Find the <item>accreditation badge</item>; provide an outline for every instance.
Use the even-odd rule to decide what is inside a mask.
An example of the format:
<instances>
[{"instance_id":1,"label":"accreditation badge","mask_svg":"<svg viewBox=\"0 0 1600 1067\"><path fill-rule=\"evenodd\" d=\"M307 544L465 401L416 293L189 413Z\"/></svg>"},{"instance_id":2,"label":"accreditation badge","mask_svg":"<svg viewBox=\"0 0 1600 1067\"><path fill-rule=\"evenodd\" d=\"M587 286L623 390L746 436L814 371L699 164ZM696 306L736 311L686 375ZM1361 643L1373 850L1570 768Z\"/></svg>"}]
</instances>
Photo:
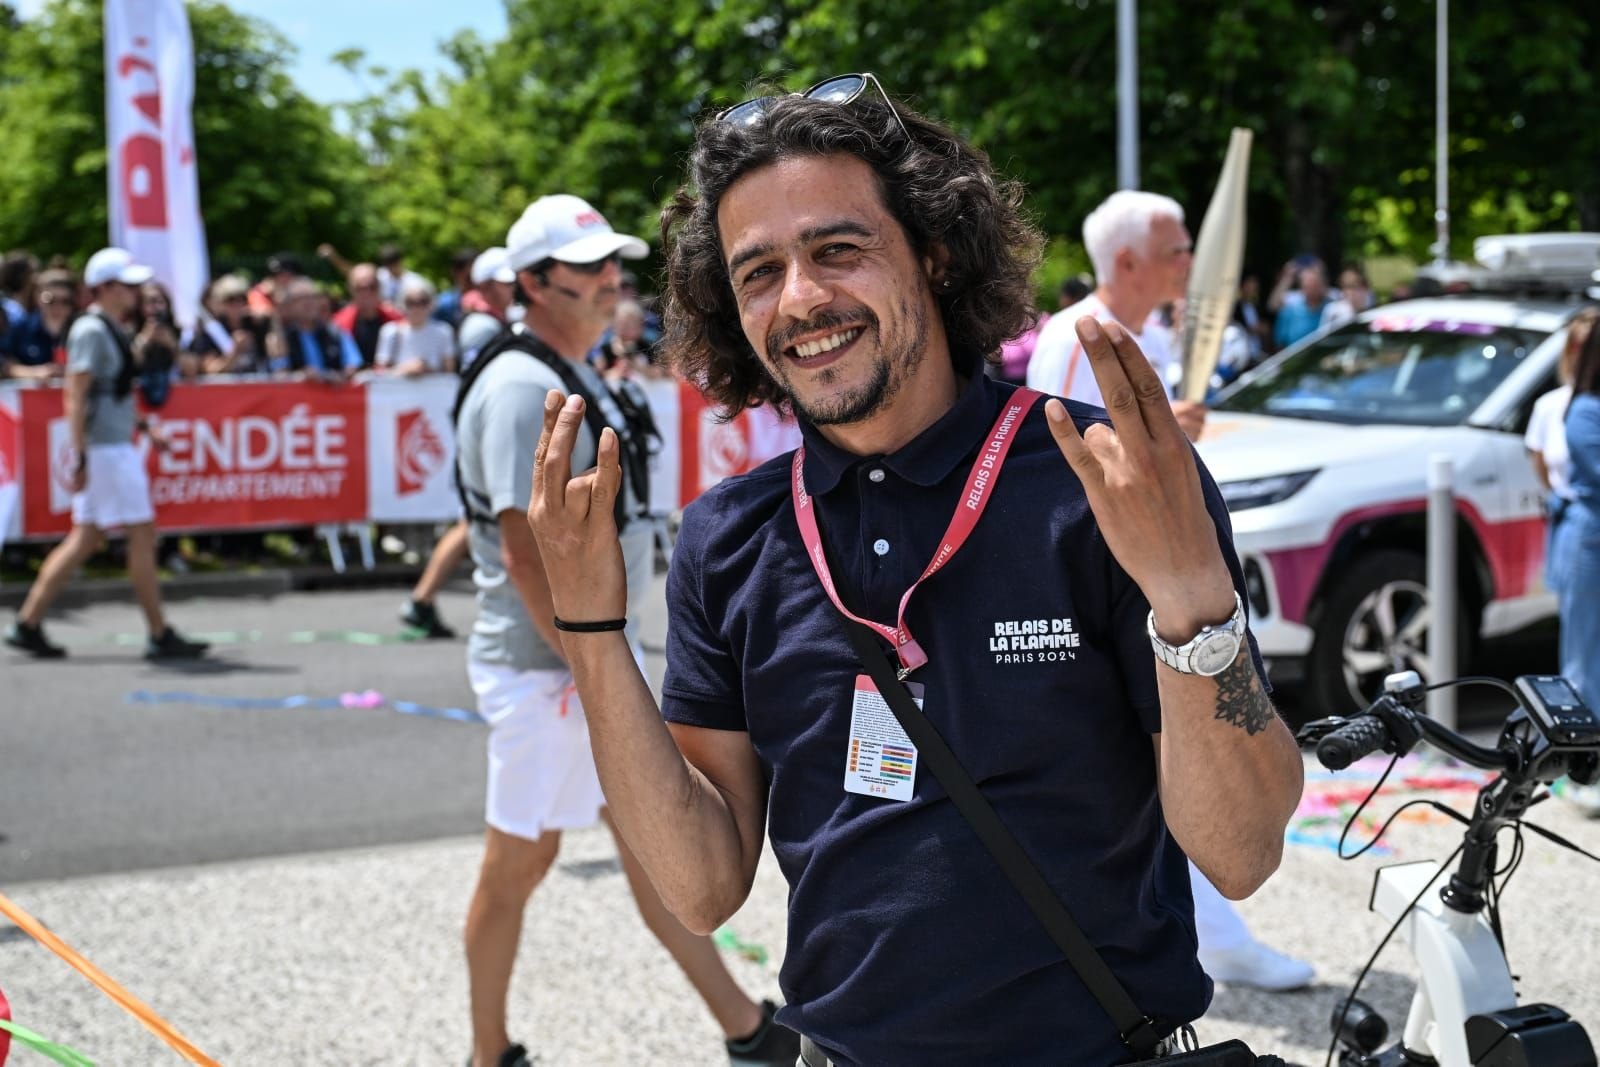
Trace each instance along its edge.
<instances>
[{"instance_id":1,"label":"accreditation badge","mask_svg":"<svg viewBox=\"0 0 1600 1067\"><path fill-rule=\"evenodd\" d=\"M861 674L855 680L844 786L846 792L903 802L913 798L918 754L896 717L868 675ZM924 688L920 683L908 681L907 685L919 709L923 708Z\"/></svg>"}]
</instances>

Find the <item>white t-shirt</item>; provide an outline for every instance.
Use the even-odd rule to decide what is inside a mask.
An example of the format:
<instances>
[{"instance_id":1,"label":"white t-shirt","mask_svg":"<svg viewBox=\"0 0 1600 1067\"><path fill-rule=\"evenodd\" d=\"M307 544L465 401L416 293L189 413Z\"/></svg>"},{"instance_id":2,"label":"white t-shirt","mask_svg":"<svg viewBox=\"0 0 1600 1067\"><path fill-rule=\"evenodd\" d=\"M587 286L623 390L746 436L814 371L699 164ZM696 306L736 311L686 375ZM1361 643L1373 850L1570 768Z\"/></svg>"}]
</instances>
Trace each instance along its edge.
<instances>
[{"instance_id":1,"label":"white t-shirt","mask_svg":"<svg viewBox=\"0 0 1600 1067\"><path fill-rule=\"evenodd\" d=\"M1546 393L1535 402L1525 434L1524 441L1528 450L1542 455L1547 470L1552 490L1562 497L1570 498L1570 458L1564 428L1564 417L1572 396L1572 386L1564 386Z\"/></svg>"},{"instance_id":2,"label":"white t-shirt","mask_svg":"<svg viewBox=\"0 0 1600 1067\"><path fill-rule=\"evenodd\" d=\"M1099 322L1117 321L1097 295L1092 294L1080 302L1051 316L1041 332L1028 368L1026 382L1029 387L1050 395L1060 396L1104 408L1103 396L1075 330L1075 324L1080 317L1092 316ZM1182 372L1176 357L1170 331L1153 321L1144 324L1142 334L1121 324L1135 341L1167 387L1169 396L1174 395L1174 377Z\"/></svg>"},{"instance_id":3,"label":"white t-shirt","mask_svg":"<svg viewBox=\"0 0 1600 1067\"><path fill-rule=\"evenodd\" d=\"M454 355L454 336L449 326L436 320L430 320L419 329L411 326L409 322L402 320L387 323L380 329L375 356L376 366L391 367L419 358L431 374L446 370L446 361Z\"/></svg>"}]
</instances>

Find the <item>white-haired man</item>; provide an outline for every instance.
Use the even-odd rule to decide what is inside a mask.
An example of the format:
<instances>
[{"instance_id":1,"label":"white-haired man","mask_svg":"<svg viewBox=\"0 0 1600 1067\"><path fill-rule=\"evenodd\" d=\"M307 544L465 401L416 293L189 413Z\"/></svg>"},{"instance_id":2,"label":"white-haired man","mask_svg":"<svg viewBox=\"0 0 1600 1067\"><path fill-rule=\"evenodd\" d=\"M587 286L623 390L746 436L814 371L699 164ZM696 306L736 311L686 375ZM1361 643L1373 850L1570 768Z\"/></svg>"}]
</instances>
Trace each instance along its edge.
<instances>
[{"instance_id":1,"label":"white-haired man","mask_svg":"<svg viewBox=\"0 0 1600 1067\"><path fill-rule=\"evenodd\" d=\"M1052 317L1040 333L1027 373L1028 387L1101 407L1105 404L1073 327L1080 317L1091 316L1102 322L1117 322L1130 333L1171 391L1177 383L1180 363L1170 331L1150 319L1157 309L1184 296L1192 257L1192 244L1181 206L1171 198L1148 192L1124 190L1112 194L1084 220L1083 239L1095 271L1097 288L1087 297ZM1193 441L1203 428L1205 408L1192 402L1174 401L1173 408L1184 431Z\"/></svg>"},{"instance_id":2,"label":"white-haired man","mask_svg":"<svg viewBox=\"0 0 1600 1067\"><path fill-rule=\"evenodd\" d=\"M1097 287L1089 296L1052 317L1041 332L1027 374L1029 387L1104 408L1104 401L1073 324L1088 315L1102 322L1117 322L1133 336L1171 393L1178 383L1182 365L1169 330L1151 318L1159 307L1184 296L1193 253L1182 206L1168 196L1124 189L1111 195L1085 219L1082 235L1096 275ZM1254 939L1233 906L1190 864L1201 963L1212 978L1272 990L1296 989L1310 983L1315 971L1309 964L1283 955ZM1207 410L1200 404L1174 399L1171 406L1189 439L1199 439Z\"/></svg>"}]
</instances>

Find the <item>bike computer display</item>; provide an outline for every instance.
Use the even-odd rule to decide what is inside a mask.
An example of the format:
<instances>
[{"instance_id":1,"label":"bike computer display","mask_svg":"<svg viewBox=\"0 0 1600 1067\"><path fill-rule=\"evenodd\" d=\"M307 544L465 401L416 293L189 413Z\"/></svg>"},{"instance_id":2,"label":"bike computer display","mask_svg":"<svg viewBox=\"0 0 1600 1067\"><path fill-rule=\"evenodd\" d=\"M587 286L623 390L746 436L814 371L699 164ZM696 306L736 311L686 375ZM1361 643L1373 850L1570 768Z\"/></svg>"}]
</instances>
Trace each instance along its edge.
<instances>
[{"instance_id":1,"label":"bike computer display","mask_svg":"<svg viewBox=\"0 0 1600 1067\"><path fill-rule=\"evenodd\" d=\"M1566 679L1556 675L1542 676L1534 675L1517 678L1515 685L1530 715L1550 741L1563 745L1600 745L1600 720Z\"/></svg>"}]
</instances>

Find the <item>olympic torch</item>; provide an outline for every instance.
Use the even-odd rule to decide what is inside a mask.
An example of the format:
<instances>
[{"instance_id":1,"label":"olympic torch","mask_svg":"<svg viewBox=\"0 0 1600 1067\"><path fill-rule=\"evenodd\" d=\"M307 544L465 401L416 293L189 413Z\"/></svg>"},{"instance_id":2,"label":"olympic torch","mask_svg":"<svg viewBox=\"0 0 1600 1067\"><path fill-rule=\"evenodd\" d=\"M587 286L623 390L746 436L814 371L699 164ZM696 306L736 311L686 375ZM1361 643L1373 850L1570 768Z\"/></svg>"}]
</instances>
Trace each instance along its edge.
<instances>
[{"instance_id":1,"label":"olympic torch","mask_svg":"<svg viewBox=\"0 0 1600 1067\"><path fill-rule=\"evenodd\" d=\"M1217 186L1204 217L1195 247L1185 305L1183 371L1180 399L1197 402L1204 400L1209 381L1220 357L1224 333L1233 313L1242 268L1246 222L1246 195L1252 134L1249 129L1234 128Z\"/></svg>"}]
</instances>

